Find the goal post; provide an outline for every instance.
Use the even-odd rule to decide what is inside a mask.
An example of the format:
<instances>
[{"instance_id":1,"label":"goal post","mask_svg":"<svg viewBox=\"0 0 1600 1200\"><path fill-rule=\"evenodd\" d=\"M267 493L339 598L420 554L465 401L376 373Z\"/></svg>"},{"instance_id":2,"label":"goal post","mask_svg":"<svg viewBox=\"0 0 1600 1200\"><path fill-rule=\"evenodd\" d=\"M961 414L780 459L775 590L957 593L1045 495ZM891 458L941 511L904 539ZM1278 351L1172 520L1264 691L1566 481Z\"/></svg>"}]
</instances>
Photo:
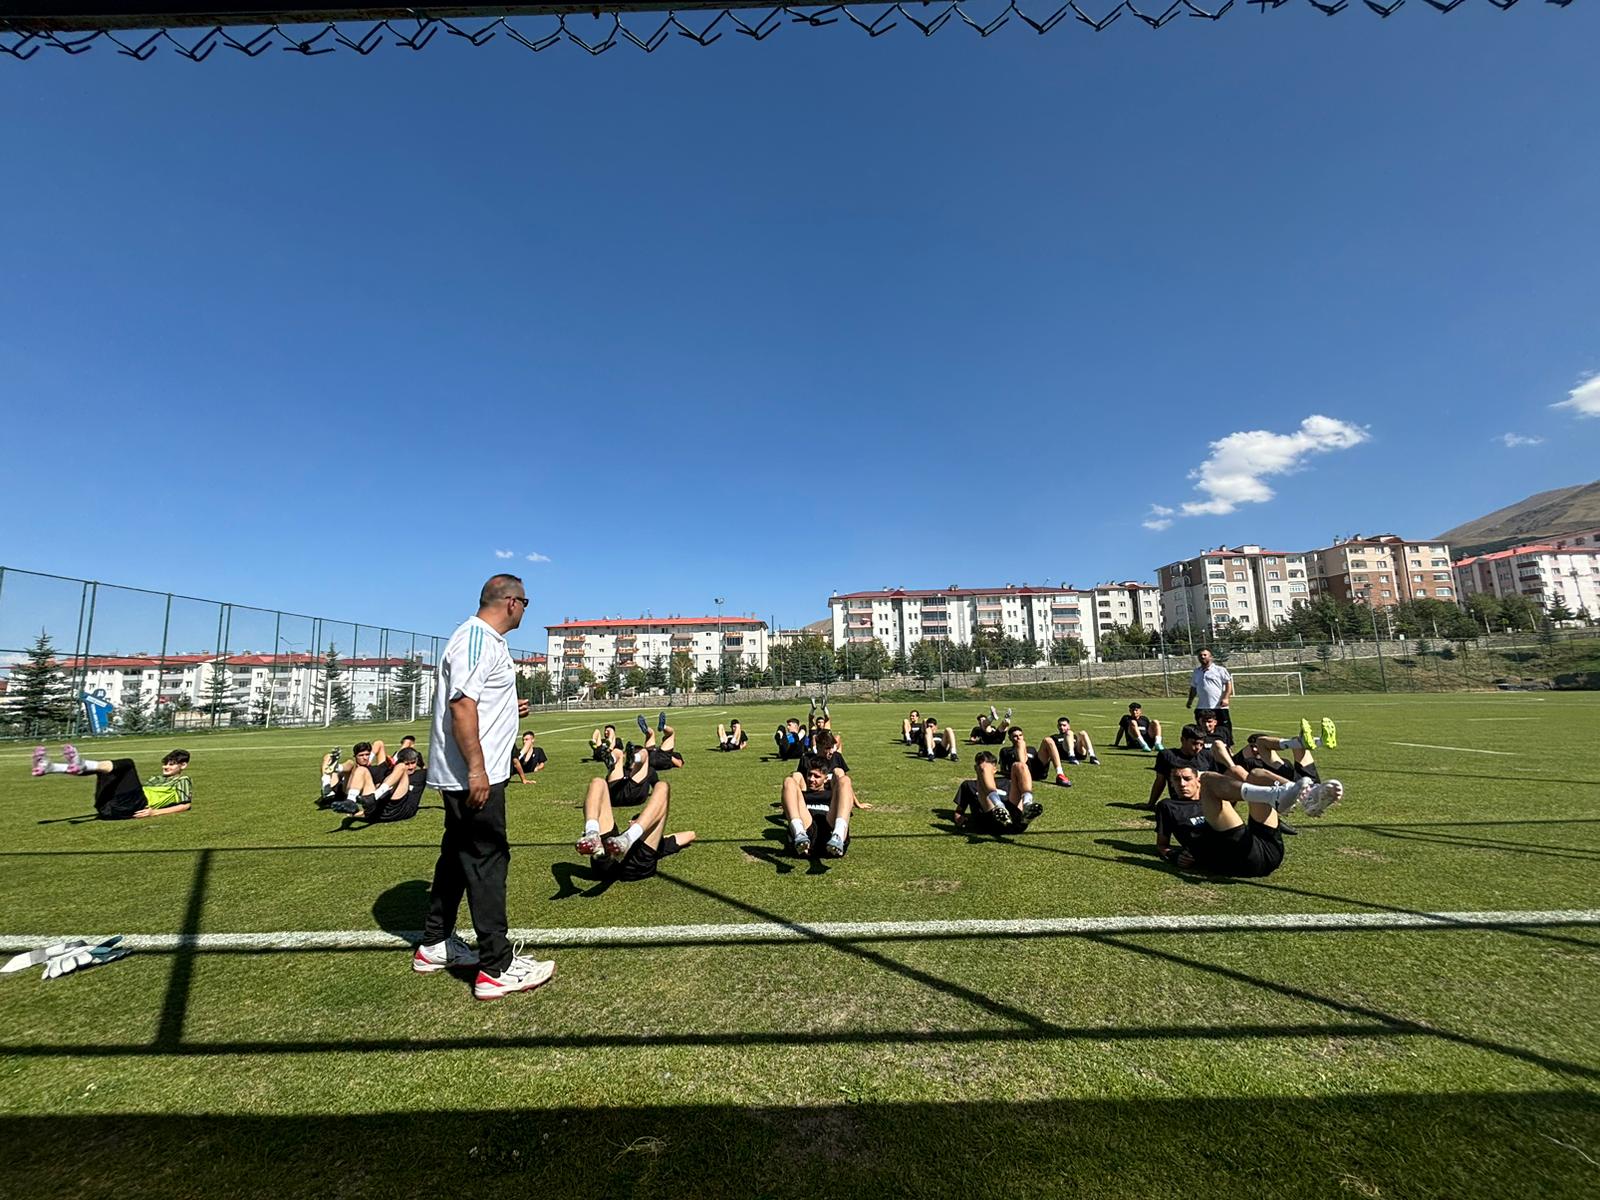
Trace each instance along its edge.
<instances>
[{"instance_id":1,"label":"goal post","mask_svg":"<svg viewBox=\"0 0 1600 1200\"><path fill-rule=\"evenodd\" d=\"M1305 691L1302 671L1256 672L1234 672L1232 676L1236 696L1304 696Z\"/></svg>"}]
</instances>

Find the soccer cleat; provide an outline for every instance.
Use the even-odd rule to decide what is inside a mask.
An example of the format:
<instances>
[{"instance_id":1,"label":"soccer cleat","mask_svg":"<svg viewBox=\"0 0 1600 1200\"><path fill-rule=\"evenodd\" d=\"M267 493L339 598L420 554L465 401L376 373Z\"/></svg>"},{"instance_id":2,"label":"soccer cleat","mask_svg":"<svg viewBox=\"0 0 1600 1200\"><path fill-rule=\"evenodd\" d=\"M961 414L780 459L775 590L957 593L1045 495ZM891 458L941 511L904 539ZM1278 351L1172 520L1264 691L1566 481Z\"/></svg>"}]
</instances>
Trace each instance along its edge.
<instances>
[{"instance_id":1,"label":"soccer cleat","mask_svg":"<svg viewBox=\"0 0 1600 1200\"><path fill-rule=\"evenodd\" d=\"M949 752L948 756L951 761L958 761L959 755L956 749L952 748Z\"/></svg>"},{"instance_id":2,"label":"soccer cleat","mask_svg":"<svg viewBox=\"0 0 1600 1200\"><path fill-rule=\"evenodd\" d=\"M1013 715L1014 710L1009 706L1004 713L1004 719L1010 721Z\"/></svg>"},{"instance_id":3,"label":"soccer cleat","mask_svg":"<svg viewBox=\"0 0 1600 1200\"><path fill-rule=\"evenodd\" d=\"M1068 778L1064 772L1057 772L1055 782L1060 786L1066 787L1071 786Z\"/></svg>"},{"instance_id":4,"label":"soccer cleat","mask_svg":"<svg viewBox=\"0 0 1600 1200\"><path fill-rule=\"evenodd\" d=\"M497 976L492 976L480 970L474 984L474 998L478 1000L494 1000L507 995L533 990L548 982L555 972L554 961L542 961L514 956L505 969Z\"/></svg>"},{"instance_id":5,"label":"soccer cleat","mask_svg":"<svg viewBox=\"0 0 1600 1200\"><path fill-rule=\"evenodd\" d=\"M642 735L648 737L650 731L647 719L641 714L636 717L637 724L641 731Z\"/></svg>"},{"instance_id":6,"label":"soccer cleat","mask_svg":"<svg viewBox=\"0 0 1600 1200\"><path fill-rule=\"evenodd\" d=\"M1308 817L1320 817L1335 803L1342 799L1344 788L1339 780L1330 780L1315 785L1300 798L1301 807Z\"/></svg>"},{"instance_id":7,"label":"soccer cleat","mask_svg":"<svg viewBox=\"0 0 1600 1200\"><path fill-rule=\"evenodd\" d=\"M602 838L602 845L607 858L616 863L623 862L632 846L625 833L615 832Z\"/></svg>"},{"instance_id":8,"label":"soccer cleat","mask_svg":"<svg viewBox=\"0 0 1600 1200\"><path fill-rule=\"evenodd\" d=\"M1012 824L1011 814L1007 806L1003 803L998 803L989 810L991 818L1001 827L1009 829Z\"/></svg>"},{"instance_id":9,"label":"soccer cleat","mask_svg":"<svg viewBox=\"0 0 1600 1200\"><path fill-rule=\"evenodd\" d=\"M818 703L816 697L810 697L810 712L813 717L818 707Z\"/></svg>"},{"instance_id":10,"label":"soccer cleat","mask_svg":"<svg viewBox=\"0 0 1600 1200\"><path fill-rule=\"evenodd\" d=\"M667 713L662 709L658 714L657 725L658 732L664 732L667 725Z\"/></svg>"},{"instance_id":11,"label":"soccer cleat","mask_svg":"<svg viewBox=\"0 0 1600 1200\"><path fill-rule=\"evenodd\" d=\"M1041 815L1044 810L1042 804L1032 799L1028 799L1021 804L1020 809L1024 821L1031 822Z\"/></svg>"},{"instance_id":12,"label":"soccer cleat","mask_svg":"<svg viewBox=\"0 0 1600 1200\"><path fill-rule=\"evenodd\" d=\"M841 858L845 856L846 850L846 840L836 832L829 837L824 847L824 854L831 858Z\"/></svg>"},{"instance_id":13,"label":"soccer cleat","mask_svg":"<svg viewBox=\"0 0 1600 1200\"><path fill-rule=\"evenodd\" d=\"M354 815L361 811L359 805L355 800L343 799L332 802L329 807L332 811L346 815Z\"/></svg>"},{"instance_id":14,"label":"soccer cleat","mask_svg":"<svg viewBox=\"0 0 1600 1200\"><path fill-rule=\"evenodd\" d=\"M810 855L812 843L808 834L798 834L791 837L791 849L795 856L804 858Z\"/></svg>"},{"instance_id":15,"label":"soccer cleat","mask_svg":"<svg viewBox=\"0 0 1600 1200\"><path fill-rule=\"evenodd\" d=\"M999 720L999 716L996 707L990 704L988 711L992 722L996 722Z\"/></svg>"},{"instance_id":16,"label":"soccer cleat","mask_svg":"<svg viewBox=\"0 0 1600 1200\"><path fill-rule=\"evenodd\" d=\"M586 832L575 844L576 851L583 856L592 857L604 851L602 834L596 831L592 833Z\"/></svg>"},{"instance_id":17,"label":"soccer cleat","mask_svg":"<svg viewBox=\"0 0 1600 1200\"><path fill-rule=\"evenodd\" d=\"M47 775L49 766L49 758L47 748L41 745L35 747L32 753L32 763L31 772L33 776L38 777Z\"/></svg>"},{"instance_id":18,"label":"soccer cleat","mask_svg":"<svg viewBox=\"0 0 1600 1200\"><path fill-rule=\"evenodd\" d=\"M1153 749L1156 752L1161 752L1164 748L1163 743L1159 738L1154 742Z\"/></svg>"},{"instance_id":19,"label":"soccer cleat","mask_svg":"<svg viewBox=\"0 0 1600 1200\"><path fill-rule=\"evenodd\" d=\"M1090 755L1087 760L1089 764L1097 766L1101 765L1098 757L1094 755Z\"/></svg>"},{"instance_id":20,"label":"soccer cleat","mask_svg":"<svg viewBox=\"0 0 1600 1200\"><path fill-rule=\"evenodd\" d=\"M413 971L419 973L433 973L455 967L471 967L479 964L477 951L454 933L442 941L429 945L419 945L414 954L412 964Z\"/></svg>"},{"instance_id":21,"label":"soccer cleat","mask_svg":"<svg viewBox=\"0 0 1600 1200\"><path fill-rule=\"evenodd\" d=\"M937 756L934 751L929 750L925 754L926 759L929 761L936 761Z\"/></svg>"},{"instance_id":22,"label":"soccer cleat","mask_svg":"<svg viewBox=\"0 0 1600 1200\"><path fill-rule=\"evenodd\" d=\"M1309 751L1317 747L1319 741L1314 735L1310 721L1302 717L1300 721L1300 737L1303 749Z\"/></svg>"},{"instance_id":23,"label":"soccer cleat","mask_svg":"<svg viewBox=\"0 0 1600 1200\"><path fill-rule=\"evenodd\" d=\"M1076 756L1069 756L1063 759L1064 763L1068 765L1077 765L1079 760Z\"/></svg>"},{"instance_id":24,"label":"soccer cleat","mask_svg":"<svg viewBox=\"0 0 1600 1200\"><path fill-rule=\"evenodd\" d=\"M1321 720L1321 725L1324 744L1330 749L1337 748L1337 732L1335 723L1331 718L1324 716Z\"/></svg>"},{"instance_id":25,"label":"soccer cleat","mask_svg":"<svg viewBox=\"0 0 1600 1200\"><path fill-rule=\"evenodd\" d=\"M1281 817L1291 811L1298 802L1311 791L1309 779L1303 778L1292 782L1286 780L1271 786L1272 795L1268 801Z\"/></svg>"},{"instance_id":26,"label":"soccer cleat","mask_svg":"<svg viewBox=\"0 0 1600 1200\"><path fill-rule=\"evenodd\" d=\"M1139 749L1144 752L1150 752L1152 748L1147 742L1140 740L1138 744Z\"/></svg>"},{"instance_id":27,"label":"soccer cleat","mask_svg":"<svg viewBox=\"0 0 1600 1200\"><path fill-rule=\"evenodd\" d=\"M335 745L331 750L329 755L330 761L330 767L336 767L340 761L341 753L341 748Z\"/></svg>"},{"instance_id":28,"label":"soccer cleat","mask_svg":"<svg viewBox=\"0 0 1600 1200\"><path fill-rule=\"evenodd\" d=\"M83 770L79 753L75 746L71 744L63 744L62 749L62 756L67 769L67 773L75 775L81 774Z\"/></svg>"},{"instance_id":29,"label":"soccer cleat","mask_svg":"<svg viewBox=\"0 0 1600 1200\"><path fill-rule=\"evenodd\" d=\"M1278 824L1278 828L1281 834L1293 836L1297 836L1300 831L1286 820L1280 817Z\"/></svg>"}]
</instances>

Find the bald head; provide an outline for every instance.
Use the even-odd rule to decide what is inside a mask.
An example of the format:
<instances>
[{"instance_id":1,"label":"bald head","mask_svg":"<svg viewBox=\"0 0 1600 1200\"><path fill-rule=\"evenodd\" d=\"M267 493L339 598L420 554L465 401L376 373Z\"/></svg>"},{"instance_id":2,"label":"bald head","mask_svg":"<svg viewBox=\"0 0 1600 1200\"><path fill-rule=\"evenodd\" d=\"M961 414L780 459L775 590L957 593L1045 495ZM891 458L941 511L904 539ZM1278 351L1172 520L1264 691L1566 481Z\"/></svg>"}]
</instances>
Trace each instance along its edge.
<instances>
[{"instance_id":1,"label":"bald head","mask_svg":"<svg viewBox=\"0 0 1600 1200\"><path fill-rule=\"evenodd\" d=\"M486 581L481 590L479 602L480 608L486 608L497 604L509 598L524 596L525 592L522 580L516 576L508 574L496 574Z\"/></svg>"},{"instance_id":2,"label":"bald head","mask_svg":"<svg viewBox=\"0 0 1600 1200\"><path fill-rule=\"evenodd\" d=\"M497 574L486 581L481 590L478 617L502 634L508 633L519 626L526 610L528 601L526 591L520 578L507 574Z\"/></svg>"}]
</instances>

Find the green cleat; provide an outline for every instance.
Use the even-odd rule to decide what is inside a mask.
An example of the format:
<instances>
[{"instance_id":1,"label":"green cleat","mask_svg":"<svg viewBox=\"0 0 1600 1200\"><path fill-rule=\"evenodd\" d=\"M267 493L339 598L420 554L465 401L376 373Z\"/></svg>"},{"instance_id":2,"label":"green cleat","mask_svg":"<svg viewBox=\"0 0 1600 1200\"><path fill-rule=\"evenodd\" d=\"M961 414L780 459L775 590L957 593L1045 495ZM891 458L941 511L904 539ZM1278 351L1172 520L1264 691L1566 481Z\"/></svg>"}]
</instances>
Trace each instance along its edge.
<instances>
[{"instance_id":1,"label":"green cleat","mask_svg":"<svg viewBox=\"0 0 1600 1200\"><path fill-rule=\"evenodd\" d=\"M1315 749L1319 742L1314 735L1310 721L1302 717L1300 721L1300 736L1304 749L1308 751Z\"/></svg>"},{"instance_id":2,"label":"green cleat","mask_svg":"<svg viewBox=\"0 0 1600 1200\"><path fill-rule=\"evenodd\" d=\"M1330 748L1337 748L1337 735L1335 723L1331 718L1324 716L1321 720L1321 724L1324 745Z\"/></svg>"}]
</instances>

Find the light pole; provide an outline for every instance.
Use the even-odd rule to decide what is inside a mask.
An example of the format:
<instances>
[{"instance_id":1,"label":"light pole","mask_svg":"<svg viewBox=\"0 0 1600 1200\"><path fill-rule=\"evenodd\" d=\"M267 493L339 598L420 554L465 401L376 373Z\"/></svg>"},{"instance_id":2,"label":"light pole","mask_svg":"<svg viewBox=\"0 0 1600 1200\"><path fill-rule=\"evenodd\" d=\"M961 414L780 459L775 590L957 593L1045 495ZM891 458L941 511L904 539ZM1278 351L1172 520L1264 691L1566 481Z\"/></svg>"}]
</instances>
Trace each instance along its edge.
<instances>
[{"instance_id":1,"label":"light pole","mask_svg":"<svg viewBox=\"0 0 1600 1200\"><path fill-rule=\"evenodd\" d=\"M1388 691L1380 637L1376 617L1376 611L1372 601L1372 590L1369 584L1362 593L1369 609L1369 614L1371 618L1375 646L1379 668L1381 685L1384 692Z\"/></svg>"},{"instance_id":2,"label":"light pole","mask_svg":"<svg viewBox=\"0 0 1600 1200\"><path fill-rule=\"evenodd\" d=\"M270 728L275 697L278 664L275 660L268 688L268 699L264 724L264 728ZM279 634L275 636L275 646L274 659L278 658L282 647L288 646L292 649L301 649L300 644L289 642Z\"/></svg>"},{"instance_id":3,"label":"light pole","mask_svg":"<svg viewBox=\"0 0 1600 1200\"><path fill-rule=\"evenodd\" d=\"M724 639L722 619L722 607L725 601L724 597L718 596L713 598L717 608L717 647L719 671L719 703L726 705L726 672L725 667L726 653Z\"/></svg>"}]
</instances>

